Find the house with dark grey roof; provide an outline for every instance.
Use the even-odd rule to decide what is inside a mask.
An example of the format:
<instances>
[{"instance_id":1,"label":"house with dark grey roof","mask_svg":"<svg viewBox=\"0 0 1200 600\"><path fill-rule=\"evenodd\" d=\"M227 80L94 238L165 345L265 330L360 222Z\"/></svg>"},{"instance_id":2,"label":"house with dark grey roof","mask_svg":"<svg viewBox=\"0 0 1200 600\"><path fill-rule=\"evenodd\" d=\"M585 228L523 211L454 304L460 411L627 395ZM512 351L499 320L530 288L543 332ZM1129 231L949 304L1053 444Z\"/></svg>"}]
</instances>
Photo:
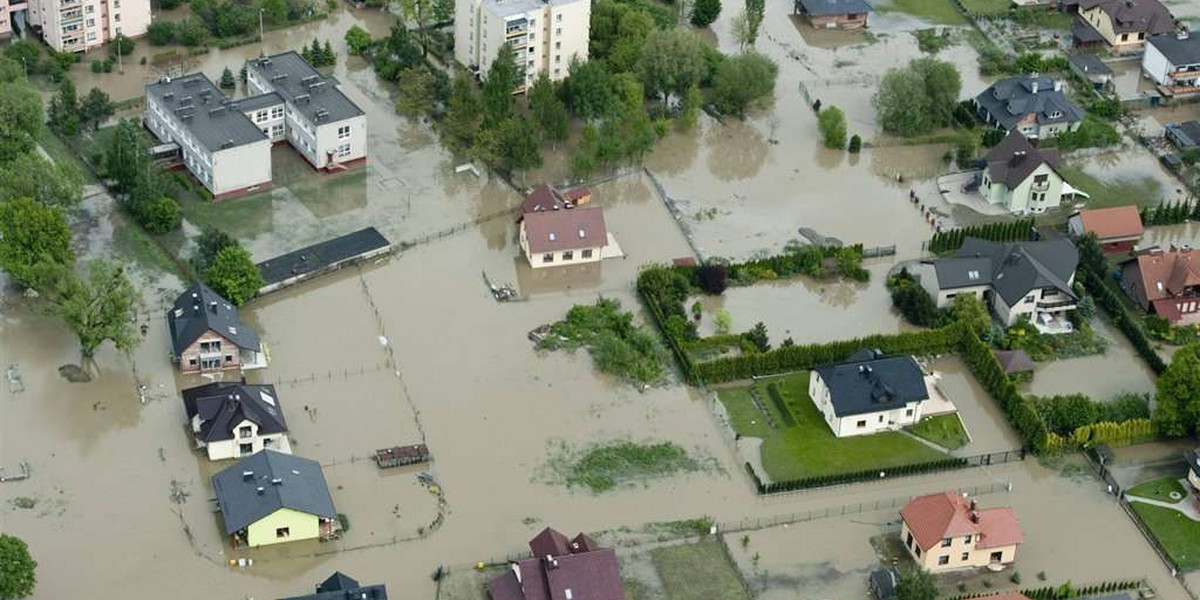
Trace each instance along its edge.
<instances>
[{"instance_id":1,"label":"house with dark grey roof","mask_svg":"<svg viewBox=\"0 0 1200 600\"><path fill-rule=\"evenodd\" d=\"M1112 82L1113 74L1111 70L1096 54L1089 52L1077 52L1068 56L1068 63L1072 71L1091 82L1095 90L1103 90Z\"/></svg>"},{"instance_id":2,"label":"house with dark grey roof","mask_svg":"<svg viewBox=\"0 0 1200 600\"><path fill-rule=\"evenodd\" d=\"M193 434L197 448L205 449L209 459L213 461L245 457L264 449L271 449L286 453L291 452L286 423L274 385L255 385L238 382L214 382L182 390L182 396L189 427Z\"/></svg>"},{"instance_id":3,"label":"house with dark grey roof","mask_svg":"<svg viewBox=\"0 0 1200 600\"><path fill-rule=\"evenodd\" d=\"M1178 33L1170 33L1152 36L1147 41L1142 62L1142 72L1155 81L1160 91L1169 96L1177 96L1194 94L1200 91L1200 37L1192 37L1186 30Z\"/></svg>"},{"instance_id":4,"label":"house with dark grey roof","mask_svg":"<svg viewBox=\"0 0 1200 600\"><path fill-rule=\"evenodd\" d=\"M923 372L911 355L884 355L876 350L861 350L844 362L819 366L814 369L810 377L809 395L836 437L867 435L918 423L922 415L922 403L930 397Z\"/></svg>"},{"instance_id":5,"label":"house with dark grey roof","mask_svg":"<svg viewBox=\"0 0 1200 600\"><path fill-rule=\"evenodd\" d=\"M256 125L202 73L194 73L178 78L165 77L146 86L145 126L164 144L174 144L178 146L183 163L198 181L219 200L268 188L271 184L271 139Z\"/></svg>"},{"instance_id":6,"label":"house with dark grey roof","mask_svg":"<svg viewBox=\"0 0 1200 600\"><path fill-rule=\"evenodd\" d=\"M1011 326L1023 317L1029 317L1043 333L1064 333L1071 330L1071 324L1066 319L1066 312L1075 309L1078 299L1072 287L1079 258L1078 250L1070 240L1063 238L1013 243L1003 243L968 237L953 257L925 261L914 269L923 287L934 299L938 307L948 307L958 295L971 294L983 300L1002 323Z\"/></svg>"},{"instance_id":7,"label":"house with dark grey roof","mask_svg":"<svg viewBox=\"0 0 1200 600\"><path fill-rule=\"evenodd\" d=\"M987 124L1008 132L1016 130L1029 139L1041 139L1055 136L1063 132L1078 129L1085 115L1084 111L1071 101L1062 90L1062 83L1049 77L1034 74L1017 76L999 80L975 97L973 101L978 115Z\"/></svg>"},{"instance_id":8,"label":"house with dark grey roof","mask_svg":"<svg viewBox=\"0 0 1200 600\"><path fill-rule=\"evenodd\" d=\"M356 580L340 572L336 572L323 582L316 585L316 591L312 594L287 598L280 600L387 600L386 586L382 584L368 585L362 585Z\"/></svg>"},{"instance_id":9,"label":"house with dark grey roof","mask_svg":"<svg viewBox=\"0 0 1200 600\"><path fill-rule=\"evenodd\" d=\"M1176 30L1176 20L1168 9L1158 0L1079 0L1078 5L1079 18L1072 30L1077 45L1088 45L1094 43L1098 37L1112 52L1120 54L1141 52L1147 38L1156 35L1172 33Z\"/></svg>"},{"instance_id":10,"label":"house with dark grey roof","mask_svg":"<svg viewBox=\"0 0 1200 600\"><path fill-rule=\"evenodd\" d=\"M223 520L225 533L230 537L235 547L247 546L254 547L308 539L332 539L340 535L340 526L330 492L318 462L272 450L262 450L215 474L212 479L218 509Z\"/></svg>"},{"instance_id":11,"label":"house with dark grey roof","mask_svg":"<svg viewBox=\"0 0 1200 600\"><path fill-rule=\"evenodd\" d=\"M532 558L510 563L509 570L488 582L488 591L492 600L625 600L624 585L619 572L617 557L611 548L600 548L594 540L581 533L571 539L551 528L546 528L529 542Z\"/></svg>"},{"instance_id":12,"label":"house with dark grey roof","mask_svg":"<svg viewBox=\"0 0 1200 600\"><path fill-rule=\"evenodd\" d=\"M354 232L302 248L257 264L258 269L264 281L263 287L258 290L259 296L341 268L348 265L372 259L387 253L391 247L389 242L375 227L368 227Z\"/></svg>"},{"instance_id":13,"label":"house with dark grey roof","mask_svg":"<svg viewBox=\"0 0 1200 600\"><path fill-rule=\"evenodd\" d=\"M1059 154L1057 149L1037 149L1018 131L1014 129L985 156L986 167L981 178L980 192L989 203L1004 206L1010 213L1020 215L1040 214L1059 206L1064 197L1082 196L1086 198L1086 193L1069 186L1058 169Z\"/></svg>"},{"instance_id":14,"label":"house with dark grey roof","mask_svg":"<svg viewBox=\"0 0 1200 600\"><path fill-rule=\"evenodd\" d=\"M281 103L268 107L255 107L251 118L261 127L269 127L273 141L286 141L316 169L336 171L366 160L367 153L367 127L365 113L337 87L338 81L331 76L322 75L294 51L267 56L263 56L246 62L247 88L253 93L278 97Z\"/></svg>"},{"instance_id":15,"label":"house with dark grey roof","mask_svg":"<svg viewBox=\"0 0 1200 600\"><path fill-rule=\"evenodd\" d=\"M201 282L197 281L177 297L167 316L172 346L172 357L184 373L214 372L237 369L247 370L267 366L268 357L256 330L242 324L236 307Z\"/></svg>"},{"instance_id":16,"label":"house with dark grey roof","mask_svg":"<svg viewBox=\"0 0 1200 600\"><path fill-rule=\"evenodd\" d=\"M804 16L814 28L838 29L854 29L867 27L869 15L872 11L871 5L865 0L794 0L794 14Z\"/></svg>"},{"instance_id":17,"label":"house with dark grey roof","mask_svg":"<svg viewBox=\"0 0 1200 600\"><path fill-rule=\"evenodd\" d=\"M1181 150L1187 150L1200 148L1200 122L1196 121L1187 121L1185 122L1168 124L1165 128L1165 137L1171 141Z\"/></svg>"}]
</instances>

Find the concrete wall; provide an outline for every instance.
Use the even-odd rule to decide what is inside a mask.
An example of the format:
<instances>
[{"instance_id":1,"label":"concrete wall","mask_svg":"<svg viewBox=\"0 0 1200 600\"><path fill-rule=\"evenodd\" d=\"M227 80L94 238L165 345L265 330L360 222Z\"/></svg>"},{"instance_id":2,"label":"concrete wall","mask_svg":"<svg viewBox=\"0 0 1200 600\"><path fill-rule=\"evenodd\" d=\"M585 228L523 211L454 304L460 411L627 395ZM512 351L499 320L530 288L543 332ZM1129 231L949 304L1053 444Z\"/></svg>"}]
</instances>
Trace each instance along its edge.
<instances>
[{"instance_id":1,"label":"concrete wall","mask_svg":"<svg viewBox=\"0 0 1200 600\"><path fill-rule=\"evenodd\" d=\"M360 115L346 120L321 124L316 129L316 151L317 162L315 166L322 168L326 167L333 163L349 163L366 157L367 151L367 123L365 115Z\"/></svg>"},{"instance_id":2,"label":"concrete wall","mask_svg":"<svg viewBox=\"0 0 1200 600\"><path fill-rule=\"evenodd\" d=\"M1173 66L1167 58L1152 44L1147 44L1143 55L1142 68L1143 73L1148 74L1157 84L1166 84L1168 79L1168 74L1174 70Z\"/></svg>"},{"instance_id":3,"label":"concrete wall","mask_svg":"<svg viewBox=\"0 0 1200 600\"><path fill-rule=\"evenodd\" d=\"M829 390L819 373L812 371L810 378L809 395L816 406L822 413L827 424L837 438L861 435L867 435L891 430L918 422L921 417L921 403L911 402L900 408L863 414L838 417L835 413Z\"/></svg>"},{"instance_id":4,"label":"concrete wall","mask_svg":"<svg viewBox=\"0 0 1200 600\"><path fill-rule=\"evenodd\" d=\"M235 192L251 191L260 186L269 186L272 180L271 139L263 139L256 142L214 152L211 181L204 183L216 197Z\"/></svg>"},{"instance_id":5,"label":"concrete wall","mask_svg":"<svg viewBox=\"0 0 1200 600\"><path fill-rule=\"evenodd\" d=\"M282 101L278 104L254 110L244 111L244 113L265 135L269 137L272 143L286 139L285 112L285 105Z\"/></svg>"},{"instance_id":6,"label":"concrete wall","mask_svg":"<svg viewBox=\"0 0 1200 600\"><path fill-rule=\"evenodd\" d=\"M315 515L301 512L286 508L282 508L250 525L247 529L247 542L250 547L255 547L308 539L316 539L319 535L320 518ZM288 528L286 536L280 535L279 528Z\"/></svg>"},{"instance_id":7,"label":"concrete wall","mask_svg":"<svg viewBox=\"0 0 1200 600\"><path fill-rule=\"evenodd\" d=\"M589 56L590 2L585 0L577 0L573 2L549 6L546 22L547 34L543 39L544 71L553 80L557 81L569 76L569 66L573 58L583 62L587 61Z\"/></svg>"}]
</instances>

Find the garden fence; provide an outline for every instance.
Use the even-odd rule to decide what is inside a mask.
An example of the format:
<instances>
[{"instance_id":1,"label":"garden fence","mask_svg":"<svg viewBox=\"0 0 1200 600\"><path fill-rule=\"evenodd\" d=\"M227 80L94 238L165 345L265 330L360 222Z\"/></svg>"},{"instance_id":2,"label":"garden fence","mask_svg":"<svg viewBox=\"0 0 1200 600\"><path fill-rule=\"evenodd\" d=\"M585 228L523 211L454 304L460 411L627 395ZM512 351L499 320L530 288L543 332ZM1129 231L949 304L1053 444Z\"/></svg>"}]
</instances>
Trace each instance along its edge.
<instances>
[{"instance_id":1,"label":"garden fence","mask_svg":"<svg viewBox=\"0 0 1200 600\"><path fill-rule=\"evenodd\" d=\"M966 457L956 457L942 460L884 468L878 468L853 472L766 483L761 482L752 469L748 468L758 493L763 496L840 485L937 472L972 467L981 467L1023 461L1027 455L1025 449L1017 449L983 454Z\"/></svg>"}]
</instances>

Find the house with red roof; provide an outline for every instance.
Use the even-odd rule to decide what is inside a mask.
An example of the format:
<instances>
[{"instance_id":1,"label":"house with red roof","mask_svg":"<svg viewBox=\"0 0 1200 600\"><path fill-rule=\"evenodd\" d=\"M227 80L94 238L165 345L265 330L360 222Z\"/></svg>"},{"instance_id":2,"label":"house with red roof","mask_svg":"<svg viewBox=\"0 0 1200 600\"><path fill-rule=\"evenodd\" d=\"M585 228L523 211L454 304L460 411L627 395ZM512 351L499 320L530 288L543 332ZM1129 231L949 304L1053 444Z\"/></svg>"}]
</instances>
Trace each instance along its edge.
<instances>
[{"instance_id":1,"label":"house with red roof","mask_svg":"<svg viewBox=\"0 0 1200 600\"><path fill-rule=\"evenodd\" d=\"M1015 561L1018 546L1024 542L1024 536L1014 512L1008 507L984 509L978 507L975 501L954 492L944 492L915 498L900 510L902 520L901 541L919 565L931 572L941 572L960 569L984 567L995 564L1006 565Z\"/></svg>"},{"instance_id":2,"label":"house with red roof","mask_svg":"<svg viewBox=\"0 0 1200 600\"><path fill-rule=\"evenodd\" d=\"M1081 237L1090 233L1095 234L1104 253L1119 253L1131 251L1141 239L1144 232L1144 228L1137 205L1126 205L1108 208L1081 210L1070 216L1068 220L1068 229L1074 237Z\"/></svg>"},{"instance_id":3,"label":"house with red roof","mask_svg":"<svg viewBox=\"0 0 1200 600\"><path fill-rule=\"evenodd\" d=\"M599 548L594 541L582 533L571 539L554 529L547 527L529 542L532 558L511 563L509 571L489 582L488 589L492 600L625 600L624 587L619 573L617 557L611 548Z\"/></svg>"},{"instance_id":4,"label":"house with red roof","mask_svg":"<svg viewBox=\"0 0 1200 600\"><path fill-rule=\"evenodd\" d=\"M1172 324L1200 324L1200 251L1187 246L1179 248L1172 246L1166 252L1157 246L1140 253L1122 264L1122 286L1127 294L1145 310L1164 318Z\"/></svg>"},{"instance_id":5,"label":"house with red roof","mask_svg":"<svg viewBox=\"0 0 1200 600\"><path fill-rule=\"evenodd\" d=\"M542 185L535 188L523 203L519 234L520 247L532 267L537 268L595 262L601 261L603 248L608 244L608 234L602 208L598 206L581 206L590 202L591 194L585 187L564 193L550 186Z\"/></svg>"}]
</instances>

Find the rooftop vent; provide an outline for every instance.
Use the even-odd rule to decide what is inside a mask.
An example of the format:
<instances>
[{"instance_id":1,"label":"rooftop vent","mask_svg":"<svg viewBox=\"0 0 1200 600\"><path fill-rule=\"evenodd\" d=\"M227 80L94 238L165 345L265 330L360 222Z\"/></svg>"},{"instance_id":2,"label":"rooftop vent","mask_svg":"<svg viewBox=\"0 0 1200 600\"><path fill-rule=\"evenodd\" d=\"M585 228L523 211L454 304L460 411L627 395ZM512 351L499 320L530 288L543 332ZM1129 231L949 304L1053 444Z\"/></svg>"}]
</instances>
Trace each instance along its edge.
<instances>
[{"instance_id":1,"label":"rooftop vent","mask_svg":"<svg viewBox=\"0 0 1200 600\"><path fill-rule=\"evenodd\" d=\"M263 495L265 491L265 487L260 486L256 488L256 491L257 495Z\"/></svg>"},{"instance_id":2,"label":"rooftop vent","mask_svg":"<svg viewBox=\"0 0 1200 600\"><path fill-rule=\"evenodd\" d=\"M225 106L219 106L209 110L210 117L214 117L223 114L226 110Z\"/></svg>"},{"instance_id":3,"label":"rooftop vent","mask_svg":"<svg viewBox=\"0 0 1200 600\"><path fill-rule=\"evenodd\" d=\"M243 471L242 476L243 476L243 480L247 480L247 481L252 479L255 473L251 470L245 470L247 471Z\"/></svg>"},{"instance_id":4,"label":"rooftop vent","mask_svg":"<svg viewBox=\"0 0 1200 600\"><path fill-rule=\"evenodd\" d=\"M310 99L310 94L302 94L295 97L296 103L301 104L307 104Z\"/></svg>"},{"instance_id":5,"label":"rooftop vent","mask_svg":"<svg viewBox=\"0 0 1200 600\"><path fill-rule=\"evenodd\" d=\"M284 481L280 478L272 478L271 481L272 485L281 485Z\"/></svg>"},{"instance_id":6,"label":"rooftop vent","mask_svg":"<svg viewBox=\"0 0 1200 600\"><path fill-rule=\"evenodd\" d=\"M287 78L287 74L285 73L280 73L282 74L278 74L271 77L271 82L275 82L283 80Z\"/></svg>"},{"instance_id":7,"label":"rooftop vent","mask_svg":"<svg viewBox=\"0 0 1200 600\"><path fill-rule=\"evenodd\" d=\"M310 83L319 79L319 75L310 75L305 77L301 79L301 84L307 85Z\"/></svg>"}]
</instances>

